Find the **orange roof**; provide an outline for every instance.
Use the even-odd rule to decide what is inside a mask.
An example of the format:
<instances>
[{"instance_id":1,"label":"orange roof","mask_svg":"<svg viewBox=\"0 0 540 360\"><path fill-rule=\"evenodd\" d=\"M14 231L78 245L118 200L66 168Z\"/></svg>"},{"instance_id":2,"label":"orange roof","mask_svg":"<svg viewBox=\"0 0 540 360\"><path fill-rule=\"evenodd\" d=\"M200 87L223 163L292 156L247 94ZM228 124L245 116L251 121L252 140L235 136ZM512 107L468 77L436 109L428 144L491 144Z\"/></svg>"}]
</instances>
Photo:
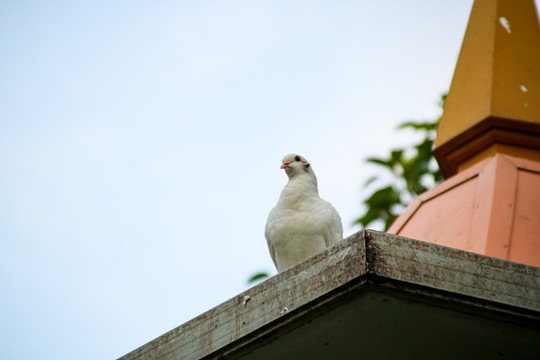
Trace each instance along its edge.
<instances>
[{"instance_id":1,"label":"orange roof","mask_svg":"<svg viewBox=\"0 0 540 360\"><path fill-rule=\"evenodd\" d=\"M434 188L417 197L400 216L389 229L389 233L526 264L540 267L540 162L505 155L496 154L451 178Z\"/></svg>"}]
</instances>

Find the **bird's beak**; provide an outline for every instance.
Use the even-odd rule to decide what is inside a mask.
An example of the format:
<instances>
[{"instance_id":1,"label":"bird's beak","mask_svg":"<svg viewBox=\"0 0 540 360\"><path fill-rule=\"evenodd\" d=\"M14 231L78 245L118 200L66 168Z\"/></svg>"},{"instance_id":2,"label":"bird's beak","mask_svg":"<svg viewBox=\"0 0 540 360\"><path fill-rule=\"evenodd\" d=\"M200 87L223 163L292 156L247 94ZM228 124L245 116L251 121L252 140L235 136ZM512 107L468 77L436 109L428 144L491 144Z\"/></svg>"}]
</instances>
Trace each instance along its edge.
<instances>
[{"instance_id":1,"label":"bird's beak","mask_svg":"<svg viewBox=\"0 0 540 360\"><path fill-rule=\"evenodd\" d=\"M289 162L285 162L281 165L280 169L284 169L288 168L291 163Z\"/></svg>"}]
</instances>

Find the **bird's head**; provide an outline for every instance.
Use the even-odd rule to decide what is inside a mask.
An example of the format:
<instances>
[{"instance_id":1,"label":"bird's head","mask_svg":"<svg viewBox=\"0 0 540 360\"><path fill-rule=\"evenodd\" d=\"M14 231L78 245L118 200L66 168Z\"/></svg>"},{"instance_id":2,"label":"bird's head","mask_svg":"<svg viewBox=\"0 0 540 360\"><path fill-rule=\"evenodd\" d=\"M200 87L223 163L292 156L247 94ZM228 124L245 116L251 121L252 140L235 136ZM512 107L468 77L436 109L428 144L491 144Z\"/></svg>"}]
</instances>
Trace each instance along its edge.
<instances>
[{"instance_id":1,"label":"bird's head","mask_svg":"<svg viewBox=\"0 0 540 360\"><path fill-rule=\"evenodd\" d=\"M296 154L288 154L283 158L281 168L285 170L289 178L299 174L312 172L312 169L310 168L310 164L305 158L300 155Z\"/></svg>"}]
</instances>

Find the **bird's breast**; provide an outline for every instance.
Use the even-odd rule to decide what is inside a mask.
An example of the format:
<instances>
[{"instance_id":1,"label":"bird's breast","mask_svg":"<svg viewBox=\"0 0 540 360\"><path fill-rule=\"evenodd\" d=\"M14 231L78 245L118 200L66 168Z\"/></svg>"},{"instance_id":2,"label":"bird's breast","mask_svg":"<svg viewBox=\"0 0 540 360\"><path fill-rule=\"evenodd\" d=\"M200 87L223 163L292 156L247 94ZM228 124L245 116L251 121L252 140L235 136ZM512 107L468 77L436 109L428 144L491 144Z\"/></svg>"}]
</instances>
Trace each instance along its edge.
<instances>
[{"instance_id":1,"label":"bird's breast","mask_svg":"<svg viewBox=\"0 0 540 360\"><path fill-rule=\"evenodd\" d=\"M276 239L284 236L288 237L293 236L304 236L312 234L316 234L320 232L322 227L326 226L327 213L323 207L317 206L317 202L309 202L303 201L289 204L288 207L282 206L274 208L270 213L267 224L267 232L270 237Z\"/></svg>"}]
</instances>

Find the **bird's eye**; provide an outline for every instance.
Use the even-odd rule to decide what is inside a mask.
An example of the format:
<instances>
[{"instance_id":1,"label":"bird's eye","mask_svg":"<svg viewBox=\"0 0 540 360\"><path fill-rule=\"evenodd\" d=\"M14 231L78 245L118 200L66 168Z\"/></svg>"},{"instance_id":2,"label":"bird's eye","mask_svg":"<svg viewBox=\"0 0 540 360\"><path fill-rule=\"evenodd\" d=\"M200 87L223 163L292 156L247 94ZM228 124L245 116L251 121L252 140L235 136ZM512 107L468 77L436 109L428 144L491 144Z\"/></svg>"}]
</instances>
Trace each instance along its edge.
<instances>
[{"instance_id":1,"label":"bird's eye","mask_svg":"<svg viewBox=\"0 0 540 360\"><path fill-rule=\"evenodd\" d=\"M301 161L300 155L299 157L298 154L295 158L295 161L299 162L300 161Z\"/></svg>"}]
</instances>

